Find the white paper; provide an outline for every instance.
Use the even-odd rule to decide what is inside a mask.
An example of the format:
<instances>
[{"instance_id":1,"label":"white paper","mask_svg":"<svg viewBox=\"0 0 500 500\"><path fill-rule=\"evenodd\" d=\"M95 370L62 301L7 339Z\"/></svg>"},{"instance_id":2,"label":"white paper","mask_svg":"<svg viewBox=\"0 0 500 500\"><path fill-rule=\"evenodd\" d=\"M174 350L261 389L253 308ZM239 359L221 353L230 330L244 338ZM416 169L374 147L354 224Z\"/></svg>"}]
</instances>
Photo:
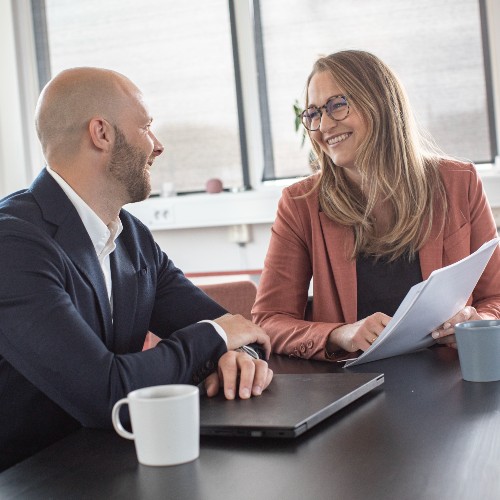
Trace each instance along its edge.
<instances>
[{"instance_id":1,"label":"white paper","mask_svg":"<svg viewBox=\"0 0 500 500\"><path fill-rule=\"evenodd\" d=\"M356 365L419 350L435 343L431 333L463 308L477 283L500 239L495 237L469 256L449 266L433 271L427 280L417 284L411 288L394 315L372 346L357 358L346 363L345 367Z\"/></svg>"}]
</instances>

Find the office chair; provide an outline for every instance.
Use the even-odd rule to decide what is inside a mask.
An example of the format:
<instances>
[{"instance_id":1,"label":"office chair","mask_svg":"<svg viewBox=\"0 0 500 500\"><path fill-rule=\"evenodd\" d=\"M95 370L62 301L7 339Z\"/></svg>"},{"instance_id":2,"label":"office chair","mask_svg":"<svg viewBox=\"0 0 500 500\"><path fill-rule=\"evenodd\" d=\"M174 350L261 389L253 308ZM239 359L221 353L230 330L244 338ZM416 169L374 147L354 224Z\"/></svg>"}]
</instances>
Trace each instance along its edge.
<instances>
[{"instance_id":1,"label":"office chair","mask_svg":"<svg viewBox=\"0 0 500 500\"><path fill-rule=\"evenodd\" d=\"M240 314L247 319L251 320L251 311L256 297L257 287L253 281L247 280L228 282L213 284L197 285L200 289L229 312L233 314ZM152 333L148 332L143 349L144 350L154 347L160 339Z\"/></svg>"}]
</instances>

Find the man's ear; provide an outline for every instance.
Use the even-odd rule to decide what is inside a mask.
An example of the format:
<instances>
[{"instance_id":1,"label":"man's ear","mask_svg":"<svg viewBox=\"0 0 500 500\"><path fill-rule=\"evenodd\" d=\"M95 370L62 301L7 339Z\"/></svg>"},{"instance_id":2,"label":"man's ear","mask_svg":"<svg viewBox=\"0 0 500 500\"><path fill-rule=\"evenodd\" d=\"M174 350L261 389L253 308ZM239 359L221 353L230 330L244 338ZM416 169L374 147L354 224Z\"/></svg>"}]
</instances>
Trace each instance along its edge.
<instances>
[{"instance_id":1,"label":"man's ear","mask_svg":"<svg viewBox=\"0 0 500 500\"><path fill-rule=\"evenodd\" d=\"M91 141L97 149L107 152L111 151L113 146L115 135L114 129L110 123L102 117L91 118L88 127Z\"/></svg>"}]
</instances>

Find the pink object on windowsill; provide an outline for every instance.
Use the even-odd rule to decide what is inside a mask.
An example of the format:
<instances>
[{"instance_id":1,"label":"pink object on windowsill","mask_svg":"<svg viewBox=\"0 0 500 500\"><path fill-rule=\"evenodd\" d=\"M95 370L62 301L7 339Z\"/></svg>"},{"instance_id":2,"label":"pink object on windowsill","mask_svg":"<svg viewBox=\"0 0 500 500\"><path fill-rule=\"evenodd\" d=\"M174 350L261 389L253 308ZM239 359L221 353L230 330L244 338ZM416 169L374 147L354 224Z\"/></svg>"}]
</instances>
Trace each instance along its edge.
<instances>
[{"instance_id":1,"label":"pink object on windowsill","mask_svg":"<svg viewBox=\"0 0 500 500\"><path fill-rule=\"evenodd\" d=\"M221 180L216 178L211 178L213 179L209 179L206 183L206 192L209 193L213 194L222 192L223 188L223 184Z\"/></svg>"}]
</instances>

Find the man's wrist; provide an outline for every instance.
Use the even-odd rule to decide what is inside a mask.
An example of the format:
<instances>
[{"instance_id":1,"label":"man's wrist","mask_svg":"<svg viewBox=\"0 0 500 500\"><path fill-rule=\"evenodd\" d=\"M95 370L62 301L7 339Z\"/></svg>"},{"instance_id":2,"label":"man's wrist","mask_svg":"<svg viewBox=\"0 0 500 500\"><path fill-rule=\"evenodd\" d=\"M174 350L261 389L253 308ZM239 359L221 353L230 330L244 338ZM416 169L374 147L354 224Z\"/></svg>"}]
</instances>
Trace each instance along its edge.
<instances>
[{"instance_id":1,"label":"man's wrist","mask_svg":"<svg viewBox=\"0 0 500 500\"><path fill-rule=\"evenodd\" d=\"M216 331L224 341L227 347L228 344L227 335L224 329L217 323L211 320L202 320L198 322L201 323L208 323L212 325Z\"/></svg>"},{"instance_id":2,"label":"man's wrist","mask_svg":"<svg viewBox=\"0 0 500 500\"><path fill-rule=\"evenodd\" d=\"M261 357L259 351L260 349L248 345L244 345L234 350L240 352L244 352L251 356L254 359L261 359Z\"/></svg>"}]
</instances>

